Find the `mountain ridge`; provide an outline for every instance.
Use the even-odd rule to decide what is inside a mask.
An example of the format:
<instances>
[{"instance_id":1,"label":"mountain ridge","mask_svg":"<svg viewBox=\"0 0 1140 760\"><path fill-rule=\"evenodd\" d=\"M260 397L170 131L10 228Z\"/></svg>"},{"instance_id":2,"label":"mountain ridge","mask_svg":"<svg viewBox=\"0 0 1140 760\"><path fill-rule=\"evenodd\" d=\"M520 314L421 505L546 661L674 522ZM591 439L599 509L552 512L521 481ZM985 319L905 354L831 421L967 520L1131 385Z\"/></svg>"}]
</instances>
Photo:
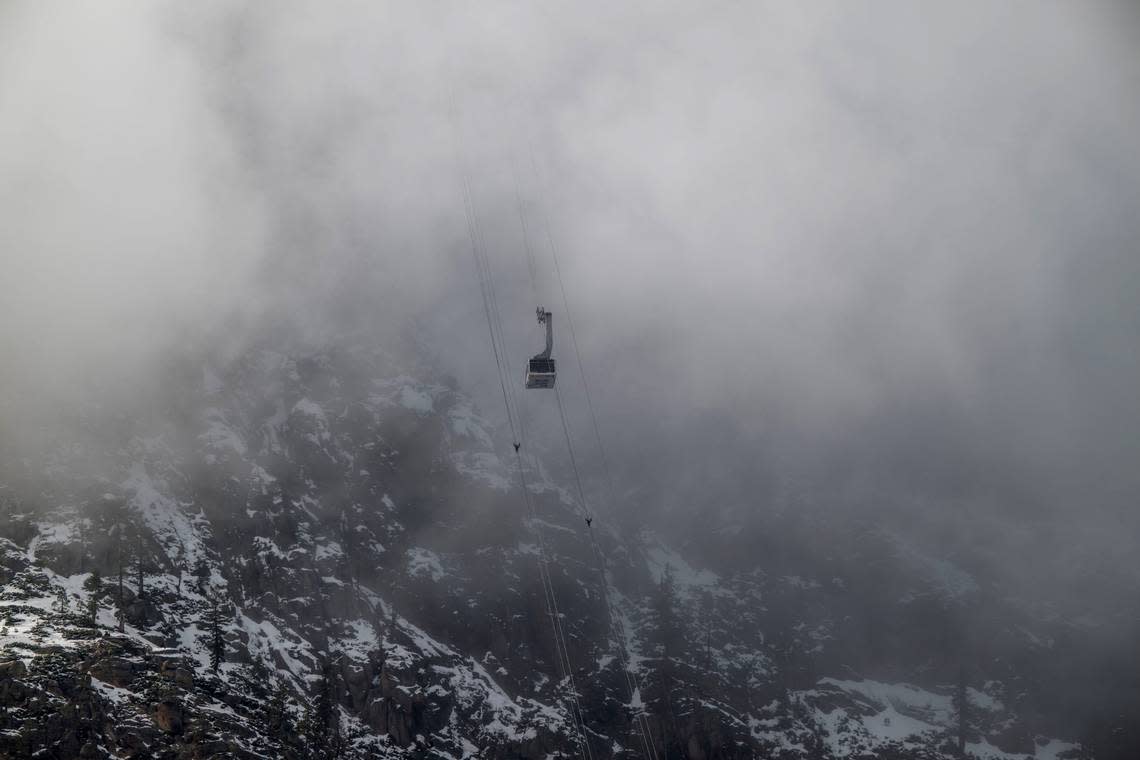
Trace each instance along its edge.
<instances>
[{"instance_id":1,"label":"mountain ridge","mask_svg":"<svg viewBox=\"0 0 1140 760\"><path fill-rule=\"evenodd\" d=\"M798 560L757 555L754 569L723 577L649 529L622 530L597 522L625 642L611 642L601 578L573 499L539 463L525 465L538 515L530 518L494 428L459 390L430 366L401 362L372 345L310 350L253 348L225 366L182 367L165 392L177 401L155 418L91 420L106 445L94 453L79 445L53 449L40 466L26 458L5 474L3 688L7 716L0 731L0 757L555 757L582 754L565 674L560 672L537 566L547 552L591 757L633 757L642 753L638 714L643 714L659 756L692 758L952 757L957 726L953 684L916 686L852 676L854 637L837 601L858 593L848 566L830 578L796 572ZM966 744L976 758L1076 758L1079 746L1034 735L1016 706L1002 703L1004 684L988 681L967 686ZM958 597L976 593L961 571L905 545L897 553L955 580ZM935 581L917 583L912 605L945 606L958 598ZM632 696L626 688L618 646L624 647L641 685ZM94 569L103 576L103 590L91 590Z\"/></svg>"}]
</instances>

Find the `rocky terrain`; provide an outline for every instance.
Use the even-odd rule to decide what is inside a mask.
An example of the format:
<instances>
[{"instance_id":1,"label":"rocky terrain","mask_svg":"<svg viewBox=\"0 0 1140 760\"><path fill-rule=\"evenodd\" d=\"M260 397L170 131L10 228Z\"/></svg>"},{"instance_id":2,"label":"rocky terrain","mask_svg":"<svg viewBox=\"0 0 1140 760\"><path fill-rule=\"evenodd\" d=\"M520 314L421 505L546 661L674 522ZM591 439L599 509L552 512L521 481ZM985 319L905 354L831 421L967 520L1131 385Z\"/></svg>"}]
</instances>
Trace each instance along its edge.
<instances>
[{"instance_id":1,"label":"rocky terrain","mask_svg":"<svg viewBox=\"0 0 1140 760\"><path fill-rule=\"evenodd\" d=\"M678 537L600 512L594 525L608 568L610 606L579 504L543 455L524 460L536 513L528 514L509 443L475 408L468 396L431 367L400 362L373 346L306 347L259 345L230 362L190 362L171 369L163 396L136 414L91 411L39 457L7 455L0 471L0 758L544 758L928 758L1092 758L1094 746L1058 720L1046 686L1026 676L1063 651L1072 626L1021 609L956 562L881 526L840 524L793 502L754 521ZM571 670L561 668L540 571L546 558Z\"/></svg>"}]
</instances>

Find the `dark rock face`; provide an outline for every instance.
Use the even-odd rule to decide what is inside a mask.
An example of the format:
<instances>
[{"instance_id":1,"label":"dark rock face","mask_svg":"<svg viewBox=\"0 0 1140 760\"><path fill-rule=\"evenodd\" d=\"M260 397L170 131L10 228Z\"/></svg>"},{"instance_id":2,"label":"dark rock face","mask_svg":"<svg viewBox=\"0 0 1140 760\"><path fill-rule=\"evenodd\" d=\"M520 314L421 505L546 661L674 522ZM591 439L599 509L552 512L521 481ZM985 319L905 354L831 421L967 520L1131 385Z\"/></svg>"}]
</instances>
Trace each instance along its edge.
<instances>
[{"instance_id":1,"label":"dark rock face","mask_svg":"<svg viewBox=\"0 0 1140 760\"><path fill-rule=\"evenodd\" d=\"M764 538L746 533L725 545L683 555L658 534L617 531L595 521L610 576L607 590L583 520L564 490L536 466L528 470L534 518L490 428L464 396L422 367L398 366L379 350L347 347L311 352L252 351L224 369L197 366L172 378L158 418L116 419L116 437L99 427L100 467L69 465L66 453L54 452L50 469L27 463L0 473L5 482L33 484L5 503L0 542L7 649L0 662L0 759L38 756L166 758L571 757L585 740L598 760L649 755L696 760L743 758L942 757L956 726L951 688L958 662L949 643L915 663L894 657L895 673L875 669L875 653L923 636L938 641L977 594L928 582L901 589L867 573L860 547L809 564L787 550L756 553ZM1014 703L1013 670L971 674L972 740L1024 752L1030 731ZM1010 619L983 631L991 660L1025 644L989 635ZM554 591L566 648L557 647L547 600ZM779 530L817 534L827 526L786 525ZM915 727L902 740L890 720ZM923 675L925 688L894 683Z\"/></svg>"},{"instance_id":2,"label":"dark rock face","mask_svg":"<svg viewBox=\"0 0 1140 760\"><path fill-rule=\"evenodd\" d=\"M142 671L136 664L126 659L110 657L103 657L93 663L87 671L92 677L117 688L130 688L134 682L136 676Z\"/></svg>"},{"instance_id":3,"label":"dark rock face","mask_svg":"<svg viewBox=\"0 0 1140 760\"><path fill-rule=\"evenodd\" d=\"M159 729L168 734L181 734L183 730L183 713L180 705L175 701L165 700L158 703L154 706L153 717L155 724Z\"/></svg>"},{"instance_id":4,"label":"dark rock face","mask_svg":"<svg viewBox=\"0 0 1140 760\"><path fill-rule=\"evenodd\" d=\"M27 669L23 662L19 660L11 660L4 662L0 662L0 681L5 681L23 678L27 673Z\"/></svg>"}]
</instances>

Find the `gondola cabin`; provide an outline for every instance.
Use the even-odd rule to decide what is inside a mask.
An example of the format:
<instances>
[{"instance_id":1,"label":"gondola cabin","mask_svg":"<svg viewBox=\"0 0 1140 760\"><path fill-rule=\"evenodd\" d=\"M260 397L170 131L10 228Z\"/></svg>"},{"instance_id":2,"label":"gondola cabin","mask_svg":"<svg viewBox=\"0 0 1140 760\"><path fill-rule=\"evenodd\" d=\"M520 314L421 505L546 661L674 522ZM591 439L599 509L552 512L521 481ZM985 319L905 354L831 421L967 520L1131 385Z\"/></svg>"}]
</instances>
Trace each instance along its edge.
<instances>
[{"instance_id":1,"label":"gondola cabin","mask_svg":"<svg viewBox=\"0 0 1140 760\"><path fill-rule=\"evenodd\" d=\"M545 350L531 358L528 362L525 379L525 388L530 389L549 389L554 387L556 378L556 369L555 360L551 358L553 337L552 330L552 314L540 306L536 310L538 322L546 325L546 339Z\"/></svg>"},{"instance_id":2,"label":"gondola cabin","mask_svg":"<svg viewBox=\"0 0 1140 760\"><path fill-rule=\"evenodd\" d=\"M556 378L556 368L555 359L534 357L528 361L525 379L525 388L530 389L549 389L554 387Z\"/></svg>"}]
</instances>

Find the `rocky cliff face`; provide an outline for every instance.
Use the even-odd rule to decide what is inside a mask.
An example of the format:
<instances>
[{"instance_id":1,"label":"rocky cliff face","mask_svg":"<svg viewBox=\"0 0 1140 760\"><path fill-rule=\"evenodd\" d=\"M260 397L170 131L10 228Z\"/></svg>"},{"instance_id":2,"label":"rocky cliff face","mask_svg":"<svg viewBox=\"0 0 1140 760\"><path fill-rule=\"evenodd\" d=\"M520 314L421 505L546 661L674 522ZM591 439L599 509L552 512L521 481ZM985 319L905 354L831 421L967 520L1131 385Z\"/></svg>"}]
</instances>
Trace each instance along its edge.
<instances>
[{"instance_id":1,"label":"rocky cliff face","mask_svg":"<svg viewBox=\"0 0 1140 760\"><path fill-rule=\"evenodd\" d=\"M375 347L345 346L317 350L256 348L223 369L206 363L172 371L159 412L89 416L42 457L8 458L3 465L0 579L0 758L633 757L712 758L954 757L960 740L978 758L1075 758L1081 748L1047 736L1024 683L1025 661L1049 656L1050 628L998 605L967 572L877 529L852 537L804 513L772 518L760 533L740 527L688 545L643 529L617 531L601 515L594 525L609 566L610 606L582 517L569 493L534 459L526 467L536 512L530 516L504 443L460 391L426 367L397 362ZM561 669L540 572L545 547L571 671ZM969 650L959 623L969 610Z\"/></svg>"}]
</instances>

